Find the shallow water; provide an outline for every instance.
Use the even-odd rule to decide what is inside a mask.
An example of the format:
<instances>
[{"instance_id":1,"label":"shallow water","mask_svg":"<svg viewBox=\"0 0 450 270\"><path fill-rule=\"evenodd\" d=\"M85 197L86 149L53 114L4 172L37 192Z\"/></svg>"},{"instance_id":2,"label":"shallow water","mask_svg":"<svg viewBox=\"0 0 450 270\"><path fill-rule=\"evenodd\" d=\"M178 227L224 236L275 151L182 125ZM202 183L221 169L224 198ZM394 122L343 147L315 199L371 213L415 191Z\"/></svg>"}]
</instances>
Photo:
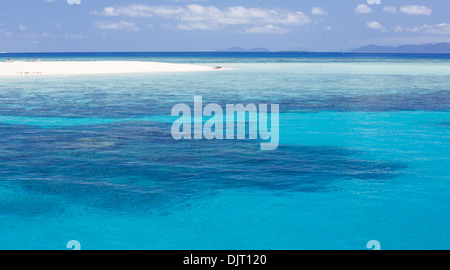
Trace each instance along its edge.
<instances>
[{"instance_id":1,"label":"shallow water","mask_svg":"<svg viewBox=\"0 0 450 270\"><path fill-rule=\"evenodd\" d=\"M1 78L0 87L0 249L65 249L68 240L79 240L83 249L365 249L368 240L380 240L383 249L448 249L450 241L450 189L448 169L450 165L450 63L448 59L435 57L365 56L340 57L323 55L300 62L294 57L251 57L239 55L212 57L164 55L159 58L177 62L215 64L235 68L218 72L171 74L134 74L114 76L54 76ZM246 140L218 141L175 141L170 133L173 118L169 116L173 105L182 102L192 106L195 95L203 97L204 103L257 103L280 104L280 147L275 151L260 151L259 141ZM120 56L128 59L148 60L148 56ZM69 58L54 54L53 59L65 60Z\"/></svg>"}]
</instances>

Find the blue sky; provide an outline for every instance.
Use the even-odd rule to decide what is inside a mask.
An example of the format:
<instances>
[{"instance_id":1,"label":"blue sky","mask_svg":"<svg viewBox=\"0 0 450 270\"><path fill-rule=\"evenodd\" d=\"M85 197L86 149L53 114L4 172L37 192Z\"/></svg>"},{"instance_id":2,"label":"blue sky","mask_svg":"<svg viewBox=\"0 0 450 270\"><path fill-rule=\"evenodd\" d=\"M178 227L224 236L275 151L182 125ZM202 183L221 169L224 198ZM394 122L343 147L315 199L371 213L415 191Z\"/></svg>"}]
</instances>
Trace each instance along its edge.
<instances>
[{"instance_id":1,"label":"blue sky","mask_svg":"<svg viewBox=\"0 0 450 270\"><path fill-rule=\"evenodd\" d=\"M272 0L237 1L233 0L121 0L2 0L0 12L0 52L18 52L129 51L212 51L237 46L246 48L263 47L273 51L285 50L337 51L355 48L368 44L387 45L418 44L444 42L450 42L450 2L446 0ZM67 4L71 1L80 3Z\"/></svg>"}]
</instances>

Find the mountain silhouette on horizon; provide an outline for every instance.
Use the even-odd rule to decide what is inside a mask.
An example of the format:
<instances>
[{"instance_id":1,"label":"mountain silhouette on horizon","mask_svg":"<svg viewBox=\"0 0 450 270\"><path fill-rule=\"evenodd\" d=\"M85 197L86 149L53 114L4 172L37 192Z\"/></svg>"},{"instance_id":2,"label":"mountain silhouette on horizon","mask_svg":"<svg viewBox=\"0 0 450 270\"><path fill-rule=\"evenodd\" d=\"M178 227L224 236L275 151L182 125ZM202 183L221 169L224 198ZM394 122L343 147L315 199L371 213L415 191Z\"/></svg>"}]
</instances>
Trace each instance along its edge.
<instances>
[{"instance_id":1,"label":"mountain silhouette on horizon","mask_svg":"<svg viewBox=\"0 0 450 270\"><path fill-rule=\"evenodd\" d=\"M413 45L405 45L396 47L388 46L367 45L356 49L350 50L351 53L414 53L437 54L450 54L450 43L446 43L442 42L442 43L433 44Z\"/></svg>"},{"instance_id":2,"label":"mountain silhouette on horizon","mask_svg":"<svg viewBox=\"0 0 450 270\"><path fill-rule=\"evenodd\" d=\"M236 46L234 47L233 47L226 49L217 50L216 52L270 52L270 51L264 48L257 48L245 49L241 47Z\"/></svg>"}]
</instances>

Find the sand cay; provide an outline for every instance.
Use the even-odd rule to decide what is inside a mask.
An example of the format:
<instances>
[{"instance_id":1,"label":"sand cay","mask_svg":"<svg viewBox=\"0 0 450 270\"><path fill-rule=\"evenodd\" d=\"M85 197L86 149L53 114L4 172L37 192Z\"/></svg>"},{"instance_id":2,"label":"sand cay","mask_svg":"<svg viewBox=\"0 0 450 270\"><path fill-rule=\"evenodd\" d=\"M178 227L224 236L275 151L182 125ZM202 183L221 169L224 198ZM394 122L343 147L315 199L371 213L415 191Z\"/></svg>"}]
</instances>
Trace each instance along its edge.
<instances>
[{"instance_id":1,"label":"sand cay","mask_svg":"<svg viewBox=\"0 0 450 270\"><path fill-rule=\"evenodd\" d=\"M76 75L99 74L115 74L138 73L159 73L182 72L199 72L212 71L222 69L221 67L216 67L185 64L178 64L154 62L134 61L63 61L59 62L43 61L36 61L32 62L22 61L8 61L0 63L0 76L19 76L42 75Z\"/></svg>"}]
</instances>

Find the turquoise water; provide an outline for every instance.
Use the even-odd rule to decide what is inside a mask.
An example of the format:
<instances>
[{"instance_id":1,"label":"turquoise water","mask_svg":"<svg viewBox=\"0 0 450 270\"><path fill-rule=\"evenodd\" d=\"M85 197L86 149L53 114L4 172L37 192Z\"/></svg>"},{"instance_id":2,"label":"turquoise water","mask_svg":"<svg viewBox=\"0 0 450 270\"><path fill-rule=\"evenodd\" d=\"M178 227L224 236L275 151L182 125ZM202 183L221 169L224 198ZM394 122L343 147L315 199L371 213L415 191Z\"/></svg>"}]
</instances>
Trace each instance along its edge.
<instances>
[{"instance_id":1,"label":"turquoise water","mask_svg":"<svg viewBox=\"0 0 450 270\"><path fill-rule=\"evenodd\" d=\"M448 57L395 55L367 56L316 55L297 58L293 55L163 55L82 56L87 60L135 59L190 63L205 63L235 68L218 72L171 74L135 74L107 76L59 76L0 78L0 249L65 249L69 240L80 241L82 249L365 249L369 240L379 240L383 249L450 249L450 112L450 61ZM173 105L182 102L192 106L194 96L202 96L205 103L253 103L280 104L280 147L275 151L260 151L259 142L250 140L209 141L205 140L175 141L169 132L174 118L169 116ZM73 55L48 55L50 59L73 60ZM42 55L15 55L19 58L43 58Z\"/></svg>"}]
</instances>

